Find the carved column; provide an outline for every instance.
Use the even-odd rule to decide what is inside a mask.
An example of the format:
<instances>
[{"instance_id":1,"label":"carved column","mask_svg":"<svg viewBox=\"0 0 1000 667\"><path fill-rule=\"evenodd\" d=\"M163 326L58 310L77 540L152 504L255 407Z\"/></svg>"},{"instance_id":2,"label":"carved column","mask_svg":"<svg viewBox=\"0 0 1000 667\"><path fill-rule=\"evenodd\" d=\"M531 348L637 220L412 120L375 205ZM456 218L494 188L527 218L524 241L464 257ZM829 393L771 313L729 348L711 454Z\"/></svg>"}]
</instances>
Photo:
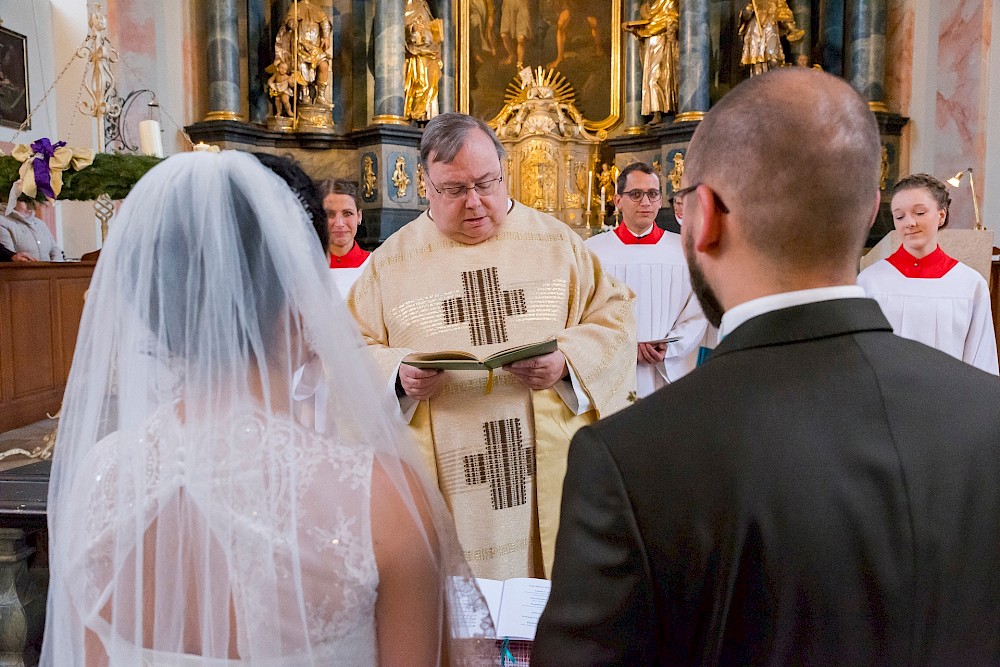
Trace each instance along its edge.
<instances>
[{"instance_id":1,"label":"carved column","mask_svg":"<svg viewBox=\"0 0 1000 667\"><path fill-rule=\"evenodd\" d=\"M0 667L23 667L26 646L38 641L42 628L44 613L44 591L33 582L27 567L27 559L35 550L25 543L25 533L22 529L0 528Z\"/></svg>"},{"instance_id":2,"label":"carved column","mask_svg":"<svg viewBox=\"0 0 1000 667\"><path fill-rule=\"evenodd\" d=\"M444 30L442 50L443 72L439 85L438 102L438 108L440 113L456 111L458 95L457 88L457 54L456 39L457 33L453 0L438 0L436 17L442 18Z\"/></svg>"},{"instance_id":3,"label":"carved column","mask_svg":"<svg viewBox=\"0 0 1000 667\"><path fill-rule=\"evenodd\" d=\"M811 51L812 39L812 13L811 2L808 0L794 0L790 4L793 11L796 24L798 28L804 32L802 39L791 44L792 60L793 65L798 64L797 59L801 56L805 56L808 60L809 65L813 64L813 56Z\"/></svg>"},{"instance_id":4,"label":"carved column","mask_svg":"<svg viewBox=\"0 0 1000 667\"><path fill-rule=\"evenodd\" d=\"M885 102L885 58L887 7L886 0L848 0L846 8L846 23L849 39L845 55L845 77L862 97L868 101L871 108L876 111L888 111Z\"/></svg>"},{"instance_id":5,"label":"carved column","mask_svg":"<svg viewBox=\"0 0 1000 667\"><path fill-rule=\"evenodd\" d=\"M374 112L373 123L406 125L409 121L404 117L405 105L405 0L377 0L373 26L375 54L374 61Z\"/></svg>"},{"instance_id":6,"label":"carved column","mask_svg":"<svg viewBox=\"0 0 1000 667\"><path fill-rule=\"evenodd\" d=\"M642 65L640 57L640 39L628 31L624 36L624 102L622 119L626 134L638 134L642 132L641 102L642 88L641 82L642 70ZM640 10L641 0L626 0L624 8L626 22L641 19Z\"/></svg>"},{"instance_id":7,"label":"carved column","mask_svg":"<svg viewBox=\"0 0 1000 667\"><path fill-rule=\"evenodd\" d=\"M679 34L680 63L678 112L675 118L675 122L699 120L709 111L710 51L709 4L708 0L681 0L679 4L680 19Z\"/></svg>"},{"instance_id":8,"label":"carved column","mask_svg":"<svg viewBox=\"0 0 1000 667\"><path fill-rule=\"evenodd\" d=\"M207 7L207 46L209 97L209 111L205 120L241 120L240 55L238 29L238 13L236 0L209 0Z\"/></svg>"}]
</instances>

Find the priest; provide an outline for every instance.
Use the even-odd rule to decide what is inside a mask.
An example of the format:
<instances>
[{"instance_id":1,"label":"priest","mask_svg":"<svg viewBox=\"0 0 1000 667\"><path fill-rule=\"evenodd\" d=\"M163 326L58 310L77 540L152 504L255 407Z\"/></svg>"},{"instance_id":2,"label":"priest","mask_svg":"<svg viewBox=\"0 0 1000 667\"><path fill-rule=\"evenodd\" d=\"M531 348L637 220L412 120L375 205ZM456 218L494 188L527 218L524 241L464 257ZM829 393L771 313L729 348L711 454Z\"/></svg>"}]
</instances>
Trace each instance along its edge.
<instances>
[{"instance_id":1,"label":"priest","mask_svg":"<svg viewBox=\"0 0 1000 667\"><path fill-rule=\"evenodd\" d=\"M569 439L577 429L626 406L635 390L635 332L631 296L625 286L607 277L577 235L563 223L507 197L506 152L486 123L465 114L445 113L428 122L421 141L420 157L428 185L429 210L402 228L373 253L347 300L385 380L388 394L397 400L453 513L464 552L476 576L498 579L547 576L550 571ZM496 372L417 369L403 362L409 353L461 350L482 359L501 350L555 338L558 350L509 364Z\"/></svg>"},{"instance_id":2,"label":"priest","mask_svg":"<svg viewBox=\"0 0 1000 667\"><path fill-rule=\"evenodd\" d=\"M614 204L621 213L621 222L613 232L600 234L587 240L586 245L598 258L606 272L628 285L636 296L634 303L637 326L637 395L643 397L690 372L696 365L699 346L709 326L694 295L679 235L665 232L655 224L661 197L659 179L650 165L637 161L622 170L617 180Z\"/></svg>"}]
</instances>

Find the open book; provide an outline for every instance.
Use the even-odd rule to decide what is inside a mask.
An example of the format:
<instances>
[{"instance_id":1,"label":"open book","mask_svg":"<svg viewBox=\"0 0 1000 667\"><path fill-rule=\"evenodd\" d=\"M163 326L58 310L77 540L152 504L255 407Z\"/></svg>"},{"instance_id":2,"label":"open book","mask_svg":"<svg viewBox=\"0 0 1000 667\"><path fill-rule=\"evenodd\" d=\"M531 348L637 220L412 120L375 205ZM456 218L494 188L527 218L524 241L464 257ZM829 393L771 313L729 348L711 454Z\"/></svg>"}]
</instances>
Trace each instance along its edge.
<instances>
[{"instance_id":1,"label":"open book","mask_svg":"<svg viewBox=\"0 0 1000 667\"><path fill-rule=\"evenodd\" d=\"M652 340L644 341L639 341L637 342L650 344L654 345L666 343L667 344L679 341L682 337L669 337L665 338L661 338Z\"/></svg>"},{"instance_id":2,"label":"open book","mask_svg":"<svg viewBox=\"0 0 1000 667\"><path fill-rule=\"evenodd\" d=\"M462 351L446 351L426 353L412 353L403 358L402 363L418 368L448 370L489 370L489 377L487 381L486 394L492 391L494 369L521 360L543 355L556 351L559 347L555 338L505 349L481 359L471 353Z\"/></svg>"},{"instance_id":3,"label":"open book","mask_svg":"<svg viewBox=\"0 0 1000 667\"><path fill-rule=\"evenodd\" d=\"M485 599L494 623L497 638L533 640L539 619L548 599L551 588L551 582L545 579L525 578L513 578L502 581L490 579L477 578L477 583Z\"/></svg>"}]
</instances>

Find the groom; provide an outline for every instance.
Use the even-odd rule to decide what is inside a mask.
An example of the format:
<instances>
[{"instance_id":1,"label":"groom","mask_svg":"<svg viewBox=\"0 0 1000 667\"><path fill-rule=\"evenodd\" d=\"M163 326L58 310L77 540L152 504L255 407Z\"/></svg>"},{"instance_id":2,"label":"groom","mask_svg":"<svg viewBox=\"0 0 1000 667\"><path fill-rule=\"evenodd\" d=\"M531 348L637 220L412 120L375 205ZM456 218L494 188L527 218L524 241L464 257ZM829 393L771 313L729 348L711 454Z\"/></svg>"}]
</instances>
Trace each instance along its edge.
<instances>
[{"instance_id":1,"label":"groom","mask_svg":"<svg viewBox=\"0 0 1000 667\"><path fill-rule=\"evenodd\" d=\"M1000 664L1000 586L1000 380L924 345L896 337L877 304L854 285L858 258L879 204L880 138L874 115L846 82L818 71L794 68L752 78L726 95L701 122L687 152L682 235L695 290L709 320L720 328L721 343L705 365L634 406L578 432L570 450L549 600L536 634L532 665L975 665Z\"/></svg>"}]
</instances>

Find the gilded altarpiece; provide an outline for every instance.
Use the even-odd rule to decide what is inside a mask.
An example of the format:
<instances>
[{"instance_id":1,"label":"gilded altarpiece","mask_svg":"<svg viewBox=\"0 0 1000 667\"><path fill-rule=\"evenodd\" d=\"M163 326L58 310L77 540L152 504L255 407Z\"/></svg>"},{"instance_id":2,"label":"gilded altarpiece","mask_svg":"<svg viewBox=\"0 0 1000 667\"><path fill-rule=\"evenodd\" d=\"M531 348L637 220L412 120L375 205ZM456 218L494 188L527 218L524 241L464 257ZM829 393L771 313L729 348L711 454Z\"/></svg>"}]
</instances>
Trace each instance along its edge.
<instances>
[{"instance_id":1,"label":"gilded altarpiece","mask_svg":"<svg viewBox=\"0 0 1000 667\"><path fill-rule=\"evenodd\" d=\"M573 89L561 74L539 67L522 69L518 79L508 87L506 103L501 112L491 123L508 152L508 191L516 200L557 217L583 236L588 236L587 198L590 187L588 181L597 157L599 143L606 136L602 130L595 134L587 130L583 116L575 106Z\"/></svg>"}]
</instances>

